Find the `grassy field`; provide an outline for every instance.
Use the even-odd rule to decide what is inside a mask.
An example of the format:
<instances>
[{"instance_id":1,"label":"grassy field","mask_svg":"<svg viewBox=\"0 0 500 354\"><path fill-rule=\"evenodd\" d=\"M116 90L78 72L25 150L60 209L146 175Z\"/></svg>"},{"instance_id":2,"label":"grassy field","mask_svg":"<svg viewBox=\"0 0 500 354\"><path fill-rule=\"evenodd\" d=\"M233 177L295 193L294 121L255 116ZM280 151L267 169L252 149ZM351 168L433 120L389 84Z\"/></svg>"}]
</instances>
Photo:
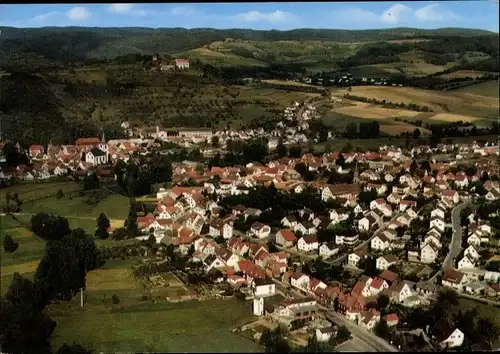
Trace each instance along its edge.
<instances>
[{"instance_id":1,"label":"grassy field","mask_svg":"<svg viewBox=\"0 0 500 354\"><path fill-rule=\"evenodd\" d=\"M47 311L58 324L52 338L53 347L57 348L64 343L75 341L95 351L134 352L244 352L261 350L258 345L233 333L229 329L245 318L251 316L251 303L237 300L227 300L180 303L176 304L165 302L153 304L150 302L127 307L115 308L111 305L87 305L82 310L76 300L68 304L53 305Z\"/></svg>"},{"instance_id":2,"label":"grassy field","mask_svg":"<svg viewBox=\"0 0 500 354\"><path fill-rule=\"evenodd\" d=\"M459 298L459 307L464 311L470 308L476 307L478 310L480 318L481 317L489 318L491 320L498 326L500 326L500 308L497 308L484 303L482 303L468 299L463 298Z\"/></svg>"},{"instance_id":3,"label":"grassy field","mask_svg":"<svg viewBox=\"0 0 500 354\"><path fill-rule=\"evenodd\" d=\"M499 82L496 80L492 80L488 81L471 85L454 90L451 92L465 93L469 93L471 94L485 96L499 98Z\"/></svg>"},{"instance_id":4,"label":"grassy field","mask_svg":"<svg viewBox=\"0 0 500 354\"><path fill-rule=\"evenodd\" d=\"M7 193L18 193L20 199L24 202L49 196L55 196L58 190L62 190L64 193L77 191L82 190L82 185L72 182L44 182L40 183L32 182L25 182L10 186L6 188L0 189L0 200L4 201Z\"/></svg>"}]
</instances>

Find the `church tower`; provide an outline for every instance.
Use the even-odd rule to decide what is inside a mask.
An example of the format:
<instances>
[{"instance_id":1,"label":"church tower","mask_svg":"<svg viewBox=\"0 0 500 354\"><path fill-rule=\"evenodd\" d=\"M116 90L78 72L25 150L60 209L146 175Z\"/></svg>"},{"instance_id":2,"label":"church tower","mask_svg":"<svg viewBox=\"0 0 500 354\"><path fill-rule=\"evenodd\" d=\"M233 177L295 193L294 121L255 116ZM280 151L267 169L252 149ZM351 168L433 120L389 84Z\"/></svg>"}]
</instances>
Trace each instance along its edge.
<instances>
[{"instance_id":1,"label":"church tower","mask_svg":"<svg viewBox=\"0 0 500 354\"><path fill-rule=\"evenodd\" d=\"M355 170L354 173L353 180L353 184L358 184L360 182L359 177L359 172L358 161L356 160Z\"/></svg>"}]
</instances>

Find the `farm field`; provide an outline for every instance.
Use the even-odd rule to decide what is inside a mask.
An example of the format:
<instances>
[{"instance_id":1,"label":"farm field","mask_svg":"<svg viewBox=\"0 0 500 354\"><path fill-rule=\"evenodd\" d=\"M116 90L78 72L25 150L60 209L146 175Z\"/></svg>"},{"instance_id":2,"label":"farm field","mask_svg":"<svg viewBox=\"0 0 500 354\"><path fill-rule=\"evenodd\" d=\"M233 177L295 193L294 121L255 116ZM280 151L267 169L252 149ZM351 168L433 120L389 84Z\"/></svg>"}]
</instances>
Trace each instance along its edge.
<instances>
[{"instance_id":1,"label":"farm field","mask_svg":"<svg viewBox=\"0 0 500 354\"><path fill-rule=\"evenodd\" d=\"M368 119L374 119L381 120L390 118L403 117L413 117L418 116L419 112L401 109L395 109L379 107L373 104L366 104L362 102L358 102L362 104L356 104L355 106L341 107L335 109L336 112L346 115L355 116L353 117Z\"/></svg>"},{"instance_id":2,"label":"farm field","mask_svg":"<svg viewBox=\"0 0 500 354\"><path fill-rule=\"evenodd\" d=\"M414 125L403 122L398 122L392 121L394 122L381 121L380 130L383 133L393 136L398 136L403 133L413 133L417 127L419 129L422 137L431 135L431 131L425 128L419 127L414 126Z\"/></svg>"},{"instance_id":3,"label":"farm field","mask_svg":"<svg viewBox=\"0 0 500 354\"><path fill-rule=\"evenodd\" d=\"M441 78L447 80L458 78L478 78L488 74L488 72L469 70L459 70L454 72L440 75L436 77Z\"/></svg>"},{"instance_id":4,"label":"farm field","mask_svg":"<svg viewBox=\"0 0 500 354\"><path fill-rule=\"evenodd\" d=\"M445 113L441 113L434 115L427 119L434 120L435 120L447 122L454 122L458 121L469 122L474 122L478 120L480 120L480 118L470 116L466 116L457 114Z\"/></svg>"},{"instance_id":5,"label":"farm field","mask_svg":"<svg viewBox=\"0 0 500 354\"><path fill-rule=\"evenodd\" d=\"M286 85L300 87L312 87L317 89L319 87L317 86L304 83L288 80L262 80L262 82L271 84L282 85Z\"/></svg>"},{"instance_id":6,"label":"farm field","mask_svg":"<svg viewBox=\"0 0 500 354\"><path fill-rule=\"evenodd\" d=\"M488 97L470 93L457 92L451 91L436 91L419 89L406 87L368 86L357 86L352 88L351 95L390 101L395 103L416 104L422 106L429 106L437 113L453 113L482 118L493 118L498 114L499 104L498 99L493 97ZM337 93L343 94L345 90L338 90Z\"/></svg>"},{"instance_id":7,"label":"farm field","mask_svg":"<svg viewBox=\"0 0 500 354\"><path fill-rule=\"evenodd\" d=\"M452 92L464 93L468 93L473 94L485 96L499 98L499 82L496 80L492 80L488 81L471 85L453 90Z\"/></svg>"},{"instance_id":8,"label":"farm field","mask_svg":"<svg viewBox=\"0 0 500 354\"><path fill-rule=\"evenodd\" d=\"M58 325L52 337L53 348L57 348L64 343L70 343L75 341L95 351L131 352L244 352L261 350L256 343L232 333L230 329L244 318L249 318L251 313L251 303L237 300L213 300L213 301L174 303L165 302L153 304L149 302L132 306L115 308L111 305L88 305L81 309L77 300L67 304L53 305L48 308L48 312ZM102 331L105 323L106 330ZM140 331L136 330L140 325Z\"/></svg>"}]
</instances>

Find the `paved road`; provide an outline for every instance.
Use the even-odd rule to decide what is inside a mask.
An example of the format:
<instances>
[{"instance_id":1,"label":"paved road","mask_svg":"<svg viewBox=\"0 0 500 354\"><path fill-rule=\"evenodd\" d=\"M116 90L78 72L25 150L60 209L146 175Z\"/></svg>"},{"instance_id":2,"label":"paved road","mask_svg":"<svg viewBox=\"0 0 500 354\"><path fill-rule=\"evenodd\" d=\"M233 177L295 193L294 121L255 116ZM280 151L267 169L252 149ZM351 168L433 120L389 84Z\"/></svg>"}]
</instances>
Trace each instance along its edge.
<instances>
[{"instance_id":1,"label":"paved road","mask_svg":"<svg viewBox=\"0 0 500 354\"><path fill-rule=\"evenodd\" d=\"M363 327L357 325L349 321L343 316L333 311L326 311L326 318L338 324L343 325L350 330L353 336L363 341L367 345L371 348L378 352L398 352L397 348L396 348L383 339L377 336Z\"/></svg>"},{"instance_id":2,"label":"paved road","mask_svg":"<svg viewBox=\"0 0 500 354\"><path fill-rule=\"evenodd\" d=\"M452 210L451 215L452 225L453 231L452 238L451 242L449 246L449 251L444 261L442 266L442 270L454 268L454 260L459 254L462 248L462 228L460 222L460 214L463 209L468 205L468 203L464 203L457 206Z\"/></svg>"}]
</instances>

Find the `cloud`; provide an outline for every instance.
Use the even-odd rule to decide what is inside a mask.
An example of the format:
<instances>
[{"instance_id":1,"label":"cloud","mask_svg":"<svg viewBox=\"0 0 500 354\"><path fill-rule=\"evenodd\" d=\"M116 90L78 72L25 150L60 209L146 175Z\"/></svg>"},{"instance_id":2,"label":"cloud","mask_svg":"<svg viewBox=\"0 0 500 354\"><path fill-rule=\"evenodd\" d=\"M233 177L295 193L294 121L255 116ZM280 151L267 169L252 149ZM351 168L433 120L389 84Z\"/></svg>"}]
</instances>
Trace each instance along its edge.
<instances>
[{"instance_id":1,"label":"cloud","mask_svg":"<svg viewBox=\"0 0 500 354\"><path fill-rule=\"evenodd\" d=\"M109 11L118 14L134 15L141 16L145 16L147 13L147 11L135 8L135 4L127 3L114 3L116 4L111 4L108 8Z\"/></svg>"},{"instance_id":2,"label":"cloud","mask_svg":"<svg viewBox=\"0 0 500 354\"><path fill-rule=\"evenodd\" d=\"M346 9L336 12L336 17L339 18L351 18L355 20L355 21L370 22L378 22L380 21L380 17L377 13L361 9L362 8L349 8L351 9Z\"/></svg>"},{"instance_id":3,"label":"cloud","mask_svg":"<svg viewBox=\"0 0 500 354\"><path fill-rule=\"evenodd\" d=\"M422 21L442 21L457 20L461 18L453 12L441 9L440 4L434 3L419 9L415 12L415 16L417 20Z\"/></svg>"},{"instance_id":4,"label":"cloud","mask_svg":"<svg viewBox=\"0 0 500 354\"><path fill-rule=\"evenodd\" d=\"M68 18L74 21L80 21L85 20L89 17L89 12L87 8L83 7L76 6L76 7L71 8L67 13Z\"/></svg>"},{"instance_id":5,"label":"cloud","mask_svg":"<svg viewBox=\"0 0 500 354\"><path fill-rule=\"evenodd\" d=\"M180 6L179 7L175 7L170 10L169 12L171 15L178 16L183 16L190 17L195 16L200 14L194 9L190 7Z\"/></svg>"},{"instance_id":6,"label":"cloud","mask_svg":"<svg viewBox=\"0 0 500 354\"><path fill-rule=\"evenodd\" d=\"M60 12L58 11L53 11L51 12L50 12L38 15L31 19L31 21L36 22L43 22L55 16L60 14Z\"/></svg>"},{"instance_id":7,"label":"cloud","mask_svg":"<svg viewBox=\"0 0 500 354\"><path fill-rule=\"evenodd\" d=\"M384 22L391 23L397 23L403 21L408 18L408 14L409 16L412 12L412 9L409 7L405 5L401 4L395 4L388 9L383 12L381 16L381 20Z\"/></svg>"},{"instance_id":8,"label":"cloud","mask_svg":"<svg viewBox=\"0 0 500 354\"><path fill-rule=\"evenodd\" d=\"M259 22L278 23L282 23L291 21L295 16L288 12L278 10L270 13L265 13L258 11L248 11L250 12L235 15L236 19L248 22Z\"/></svg>"}]
</instances>

